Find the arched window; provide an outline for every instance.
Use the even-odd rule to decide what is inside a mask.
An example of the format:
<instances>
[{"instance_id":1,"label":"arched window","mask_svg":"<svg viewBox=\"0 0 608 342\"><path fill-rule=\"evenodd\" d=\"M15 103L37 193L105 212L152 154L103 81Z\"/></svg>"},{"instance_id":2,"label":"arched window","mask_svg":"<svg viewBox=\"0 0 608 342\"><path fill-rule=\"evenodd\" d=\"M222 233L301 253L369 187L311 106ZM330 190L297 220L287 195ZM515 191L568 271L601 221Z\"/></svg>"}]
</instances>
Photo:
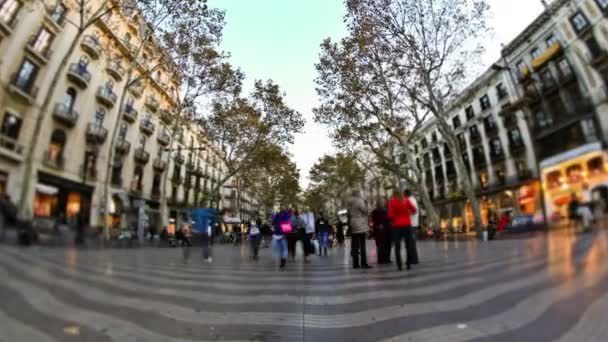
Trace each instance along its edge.
<instances>
[{"instance_id":1,"label":"arched window","mask_svg":"<svg viewBox=\"0 0 608 342\"><path fill-rule=\"evenodd\" d=\"M48 151L48 160L57 163L63 159L63 155L66 142L66 135L64 131L59 129L57 129L52 132L51 139Z\"/></svg>"},{"instance_id":2,"label":"arched window","mask_svg":"<svg viewBox=\"0 0 608 342\"><path fill-rule=\"evenodd\" d=\"M128 31L126 34L125 32L124 38L123 38L126 43L130 43L131 39L131 35Z\"/></svg>"},{"instance_id":3,"label":"arched window","mask_svg":"<svg viewBox=\"0 0 608 342\"><path fill-rule=\"evenodd\" d=\"M147 143L147 138L144 136L143 135L140 139L140 146L143 150L144 149Z\"/></svg>"},{"instance_id":4,"label":"arched window","mask_svg":"<svg viewBox=\"0 0 608 342\"><path fill-rule=\"evenodd\" d=\"M156 77L157 81L160 81L161 79L161 72L159 71L156 72Z\"/></svg>"},{"instance_id":5,"label":"arched window","mask_svg":"<svg viewBox=\"0 0 608 342\"><path fill-rule=\"evenodd\" d=\"M140 165L136 165L134 171L134 173L132 181L132 190L137 191L141 191L143 187L143 177L144 171L142 166Z\"/></svg>"},{"instance_id":6,"label":"arched window","mask_svg":"<svg viewBox=\"0 0 608 342\"><path fill-rule=\"evenodd\" d=\"M120 127L119 132L119 137L123 139L125 139L128 131L128 126L127 124L123 122Z\"/></svg>"},{"instance_id":7,"label":"arched window","mask_svg":"<svg viewBox=\"0 0 608 342\"><path fill-rule=\"evenodd\" d=\"M100 107L101 108L98 108L95 114L95 119L96 123L98 126L102 126L105 116L106 112L105 109Z\"/></svg>"},{"instance_id":8,"label":"arched window","mask_svg":"<svg viewBox=\"0 0 608 342\"><path fill-rule=\"evenodd\" d=\"M72 112L74 108L75 101L77 96L77 92L74 88L70 87L71 88L68 88L64 96L63 104L68 112Z\"/></svg>"}]
</instances>

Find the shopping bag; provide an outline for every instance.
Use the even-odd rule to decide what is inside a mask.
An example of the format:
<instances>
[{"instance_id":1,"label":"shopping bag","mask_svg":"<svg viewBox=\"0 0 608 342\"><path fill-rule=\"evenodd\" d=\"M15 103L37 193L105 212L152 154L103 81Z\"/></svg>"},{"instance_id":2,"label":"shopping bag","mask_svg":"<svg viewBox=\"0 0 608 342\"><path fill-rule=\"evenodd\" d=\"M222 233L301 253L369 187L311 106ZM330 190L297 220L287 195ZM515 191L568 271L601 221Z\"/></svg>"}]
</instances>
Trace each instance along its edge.
<instances>
[{"instance_id":1,"label":"shopping bag","mask_svg":"<svg viewBox=\"0 0 608 342\"><path fill-rule=\"evenodd\" d=\"M285 222L280 224L281 231L285 234L288 234L293 232L293 226L291 222Z\"/></svg>"}]
</instances>

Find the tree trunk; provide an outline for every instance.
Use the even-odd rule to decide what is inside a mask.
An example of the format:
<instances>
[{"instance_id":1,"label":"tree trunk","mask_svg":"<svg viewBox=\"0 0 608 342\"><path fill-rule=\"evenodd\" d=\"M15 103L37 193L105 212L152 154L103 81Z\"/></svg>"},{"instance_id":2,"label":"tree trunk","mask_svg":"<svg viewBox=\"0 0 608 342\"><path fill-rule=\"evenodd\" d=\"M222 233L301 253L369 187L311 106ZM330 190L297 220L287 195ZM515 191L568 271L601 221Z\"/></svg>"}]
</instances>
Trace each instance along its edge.
<instances>
[{"instance_id":1,"label":"tree trunk","mask_svg":"<svg viewBox=\"0 0 608 342\"><path fill-rule=\"evenodd\" d=\"M118 135L120 125L122 121L123 114L123 110L130 84L132 80L134 67L131 67L128 73L126 82L121 94L115 123L112 129L112 133L110 143L109 145L108 158L103 186L103 194L102 203L104 203L104 221L103 223L105 240L109 240L110 236L110 219L109 206L111 199L109 196L109 191L111 176L111 171L114 165L115 151L115 146Z\"/></svg>"},{"instance_id":2,"label":"tree trunk","mask_svg":"<svg viewBox=\"0 0 608 342\"><path fill-rule=\"evenodd\" d=\"M441 116L435 116L437 120L440 132L448 144L449 147L452 152L452 157L455 162L459 177L459 184L471 205L474 218L474 228L479 238L481 236L483 229L480 204L475 192L475 190L470 178L462 156L462 152L460 145L456 136L447 123Z\"/></svg>"},{"instance_id":3,"label":"tree trunk","mask_svg":"<svg viewBox=\"0 0 608 342\"><path fill-rule=\"evenodd\" d=\"M33 214L32 206L33 196L33 184L37 183L37 174L35 164L35 159L36 149L39 145L39 138L45 120L48 114L49 108L60 79L65 76L64 72L69 64L71 57L84 33L84 30L78 30L76 35L71 42L68 48L63 56L59 65L53 76L37 116L32 134L31 140L28 144L26 156L24 161L23 180L19 201L19 216L24 220L28 220L32 218Z\"/></svg>"},{"instance_id":4,"label":"tree trunk","mask_svg":"<svg viewBox=\"0 0 608 342\"><path fill-rule=\"evenodd\" d=\"M440 222L439 217L430 197L426 184L423 179L421 170L418 169L418 166L410 150L406 146L402 145L402 148L405 152L406 160L408 164L411 168L415 170L416 174L416 186L423 204L425 208L426 213L432 227L433 228L440 228ZM407 177L407 170L404 170L404 172Z\"/></svg>"}]
</instances>

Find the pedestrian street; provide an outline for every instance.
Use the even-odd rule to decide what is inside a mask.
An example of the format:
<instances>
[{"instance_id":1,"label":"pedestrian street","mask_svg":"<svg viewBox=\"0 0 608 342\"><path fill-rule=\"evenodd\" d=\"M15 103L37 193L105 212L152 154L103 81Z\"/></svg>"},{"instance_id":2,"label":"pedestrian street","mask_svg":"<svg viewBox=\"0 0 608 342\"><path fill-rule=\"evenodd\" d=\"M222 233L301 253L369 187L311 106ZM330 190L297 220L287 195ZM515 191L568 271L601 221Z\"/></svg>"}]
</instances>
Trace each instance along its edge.
<instances>
[{"instance_id":1,"label":"pedestrian street","mask_svg":"<svg viewBox=\"0 0 608 342\"><path fill-rule=\"evenodd\" d=\"M213 262L203 261L200 248L172 248L150 247L127 249L89 249L34 247L28 248L0 245L0 341L341 341L604 341L608 333L605 317L608 307L608 231L580 235L559 231L520 239L490 241L418 241L420 264L407 271L397 271L395 265L375 265L375 249L370 245L370 270L352 270L347 246L332 248L328 257L313 257L310 264L304 264L300 254L281 271L270 249L262 249L259 261L250 260L248 245L213 245Z\"/></svg>"}]
</instances>

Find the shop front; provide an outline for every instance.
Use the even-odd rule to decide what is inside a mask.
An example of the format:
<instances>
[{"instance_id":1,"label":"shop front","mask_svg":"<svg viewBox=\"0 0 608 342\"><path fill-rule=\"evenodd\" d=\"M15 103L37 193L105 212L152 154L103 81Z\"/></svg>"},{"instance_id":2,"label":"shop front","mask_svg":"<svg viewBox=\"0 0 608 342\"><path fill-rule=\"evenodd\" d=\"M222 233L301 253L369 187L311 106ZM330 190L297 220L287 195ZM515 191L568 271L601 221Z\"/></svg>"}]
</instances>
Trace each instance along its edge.
<instances>
[{"instance_id":1,"label":"shop front","mask_svg":"<svg viewBox=\"0 0 608 342\"><path fill-rule=\"evenodd\" d=\"M542 185L545 196L544 204L548 218L554 223L569 218L568 208L573 195L582 203L600 200L607 201L608 189L608 153L603 150L600 143L591 143L550 158L540 162Z\"/></svg>"},{"instance_id":2,"label":"shop front","mask_svg":"<svg viewBox=\"0 0 608 342\"><path fill-rule=\"evenodd\" d=\"M74 227L78 225L88 225L90 222L90 212L92 195L94 189L86 185L41 172L38 177L38 182L35 189L34 208L34 214L36 218L43 219L59 219Z\"/></svg>"}]
</instances>

